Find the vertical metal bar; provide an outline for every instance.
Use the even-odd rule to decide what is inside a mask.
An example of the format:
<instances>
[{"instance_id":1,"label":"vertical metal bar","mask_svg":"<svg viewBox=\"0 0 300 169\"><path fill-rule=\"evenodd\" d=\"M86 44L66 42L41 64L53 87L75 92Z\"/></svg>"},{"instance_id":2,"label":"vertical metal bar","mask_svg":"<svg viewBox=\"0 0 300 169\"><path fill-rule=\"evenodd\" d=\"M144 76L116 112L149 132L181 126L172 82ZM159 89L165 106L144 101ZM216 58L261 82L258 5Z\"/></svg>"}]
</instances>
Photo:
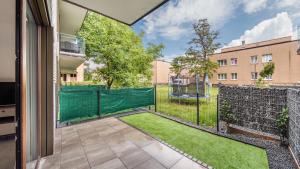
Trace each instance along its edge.
<instances>
[{"instance_id":1,"label":"vertical metal bar","mask_svg":"<svg viewBox=\"0 0 300 169\"><path fill-rule=\"evenodd\" d=\"M97 107L98 111L97 109L98 113L98 116L101 117L101 96L99 90L97 90L97 97L98 109Z\"/></svg>"},{"instance_id":2,"label":"vertical metal bar","mask_svg":"<svg viewBox=\"0 0 300 169\"><path fill-rule=\"evenodd\" d=\"M201 124L200 123L200 117L199 104L199 94L197 91L197 125Z\"/></svg>"},{"instance_id":3,"label":"vertical metal bar","mask_svg":"<svg viewBox=\"0 0 300 169\"><path fill-rule=\"evenodd\" d=\"M219 132L219 93L217 96L217 132Z\"/></svg>"},{"instance_id":4,"label":"vertical metal bar","mask_svg":"<svg viewBox=\"0 0 300 169\"><path fill-rule=\"evenodd\" d=\"M154 90L154 100L155 108L155 112L157 112L157 97L156 99L157 95L157 86L155 83Z\"/></svg>"}]
</instances>

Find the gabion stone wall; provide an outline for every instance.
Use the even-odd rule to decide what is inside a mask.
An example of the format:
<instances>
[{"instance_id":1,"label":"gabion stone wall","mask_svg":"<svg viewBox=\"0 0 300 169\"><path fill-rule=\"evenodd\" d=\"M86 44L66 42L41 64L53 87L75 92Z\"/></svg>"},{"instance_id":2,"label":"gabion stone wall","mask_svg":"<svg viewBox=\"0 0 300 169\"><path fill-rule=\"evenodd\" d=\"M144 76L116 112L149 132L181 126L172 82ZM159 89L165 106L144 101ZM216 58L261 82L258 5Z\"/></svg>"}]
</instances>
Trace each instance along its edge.
<instances>
[{"instance_id":1,"label":"gabion stone wall","mask_svg":"<svg viewBox=\"0 0 300 169\"><path fill-rule=\"evenodd\" d=\"M225 86L224 86L220 86L219 91L219 109L225 99L230 105L232 110L237 120L234 124L240 126L247 128L272 134L278 135L278 130L276 126L276 118L279 112L281 112L283 107L287 106L287 89L271 88L264 88L264 89L252 87ZM220 117L222 121L222 113Z\"/></svg>"},{"instance_id":2,"label":"gabion stone wall","mask_svg":"<svg viewBox=\"0 0 300 169\"><path fill-rule=\"evenodd\" d=\"M299 164L300 162L300 90L290 89L288 91L287 99L288 97L287 103L289 111L289 143L292 151L298 161Z\"/></svg>"}]
</instances>

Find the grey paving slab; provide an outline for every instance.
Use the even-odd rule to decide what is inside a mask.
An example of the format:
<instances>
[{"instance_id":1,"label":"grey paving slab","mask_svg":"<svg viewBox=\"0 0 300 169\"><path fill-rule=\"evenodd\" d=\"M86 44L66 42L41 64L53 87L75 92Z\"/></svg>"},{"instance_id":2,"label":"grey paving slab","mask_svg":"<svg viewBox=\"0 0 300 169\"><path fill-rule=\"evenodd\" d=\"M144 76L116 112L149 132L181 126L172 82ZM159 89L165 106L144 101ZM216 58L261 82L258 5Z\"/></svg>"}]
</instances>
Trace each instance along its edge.
<instances>
[{"instance_id":1,"label":"grey paving slab","mask_svg":"<svg viewBox=\"0 0 300 169\"><path fill-rule=\"evenodd\" d=\"M189 159L185 159L181 154L161 143L151 137L124 123L115 118L107 118L105 119L97 120L56 129L54 149L54 155L42 159L39 168L42 169L99 169L165 169L167 168L178 169L182 168L187 169L197 169L198 164Z\"/></svg>"},{"instance_id":2,"label":"grey paving slab","mask_svg":"<svg viewBox=\"0 0 300 169\"><path fill-rule=\"evenodd\" d=\"M150 154L150 155L166 167L169 168L170 168L178 162L183 156L174 150L159 142L155 142L143 148L143 150Z\"/></svg>"},{"instance_id":3,"label":"grey paving slab","mask_svg":"<svg viewBox=\"0 0 300 169\"><path fill-rule=\"evenodd\" d=\"M176 163L171 169L205 169L205 168L198 164L185 157L184 157Z\"/></svg>"}]
</instances>

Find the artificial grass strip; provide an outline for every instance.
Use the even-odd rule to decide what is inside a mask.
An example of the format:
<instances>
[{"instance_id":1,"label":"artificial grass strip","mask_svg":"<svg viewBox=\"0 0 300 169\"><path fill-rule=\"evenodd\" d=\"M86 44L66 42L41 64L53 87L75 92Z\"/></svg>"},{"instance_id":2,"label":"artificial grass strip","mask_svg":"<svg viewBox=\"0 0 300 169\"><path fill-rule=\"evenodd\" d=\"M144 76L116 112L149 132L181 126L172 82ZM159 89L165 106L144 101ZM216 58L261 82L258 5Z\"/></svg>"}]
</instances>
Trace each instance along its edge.
<instances>
[{"instance_id":1,"label":"artificial grass strip","mask_svg":"<svg viewBox=\"0 0 300 169\"><path fill-rule=\"evenodd\" d=\"M127 116L120 118L124 121L138 128L151 135L160 139L194 157L202 161L215 168L220 169L265 169L269 168L267 158L266 151L263 149L236 141L235 141L192 128L178 123L153 114L147 113L138 114Z\"/></svg>"}]
</instances>

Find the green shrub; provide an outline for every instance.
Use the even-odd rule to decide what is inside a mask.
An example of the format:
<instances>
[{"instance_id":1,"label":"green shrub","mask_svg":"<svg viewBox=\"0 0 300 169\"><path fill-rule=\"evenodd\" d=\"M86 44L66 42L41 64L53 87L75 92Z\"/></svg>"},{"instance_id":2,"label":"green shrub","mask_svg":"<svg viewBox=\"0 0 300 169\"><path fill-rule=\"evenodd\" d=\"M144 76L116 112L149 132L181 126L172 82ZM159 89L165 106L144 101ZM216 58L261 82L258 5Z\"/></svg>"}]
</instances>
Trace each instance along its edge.
<instances>
[{"instance_id":1,"label":"green shrub","mask_svg":"<svg viewBox=\"0 0 300 169\"><path fill-rule=\"evenodd\" d=\"M280 113L279 114L276 120L276 124L278 128L280 136L281 142L283 144L285 144L285 142L288 136L288 123L289 119L288 114L288 108L284 107Z\"/></svg>"},{"instance_id":2,"label":"green shrub","mask_svg":"<svg viewBox=\"0 0 300 169\"><path fill-rule=\"evenodd\" d=\"M223 119L227 124L227 125L231 123L233 123L237 121L237 119L233 113L231 109L231 107L227 100L224 100L221 106L221 113L223 117Z\"/></svg>"}]
</instances>

